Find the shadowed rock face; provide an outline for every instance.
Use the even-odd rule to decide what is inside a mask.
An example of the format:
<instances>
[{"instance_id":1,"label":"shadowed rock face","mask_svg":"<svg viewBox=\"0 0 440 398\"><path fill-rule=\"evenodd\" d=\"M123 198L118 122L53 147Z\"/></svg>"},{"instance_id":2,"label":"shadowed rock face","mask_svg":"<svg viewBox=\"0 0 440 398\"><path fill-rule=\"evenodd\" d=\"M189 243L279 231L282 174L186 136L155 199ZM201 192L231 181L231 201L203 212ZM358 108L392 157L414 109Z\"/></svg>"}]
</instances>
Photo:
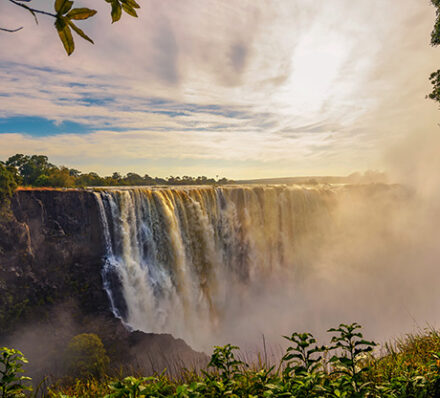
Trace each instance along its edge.
<instances>
[{"instance_id":1,"label":"shadowed rock face","mask_svg":"<svg viewBox=\"0 0 440 398\"><path fill-rule=\"evenodd\" d=\"M67 299L78 302L78 311L83 314L96 313L106 313L108 306L106 294L102 289L100 272L103 247L101 239L99 214L92 194L84 191L18 191L13 198L11 205L12 214L7 212L1 217L0 254L0 336L16 328L16 323L25 320L41 319L52 305L61 303Z\"/></svg>"},{"instance_id":2,"label":"shadowed rock face","mask_svg":"<svg viewBox=\"0 0 440 398\"><path fill-rule=\"evenodd\" d=\"M203 354L197 354L181 340L176 340L169 335L155 335L129 331L112 315L107 295L102 286L101 270L104 245L98 207L93 193L86 191L55 191L33 190L17 192L11 201L11 211L3 209L0 215L0 346L5 344L21 348L32 362L37 363L40 373L46 369L53 370L45 364L55 364L50 352L59 354L70 338L79 333L90 332L97 333L102 339L115 366L124 365L137 367L146 370L162 370L175 356L181 361L195 362L206 359Z\"/></svg>"}]
</instances>

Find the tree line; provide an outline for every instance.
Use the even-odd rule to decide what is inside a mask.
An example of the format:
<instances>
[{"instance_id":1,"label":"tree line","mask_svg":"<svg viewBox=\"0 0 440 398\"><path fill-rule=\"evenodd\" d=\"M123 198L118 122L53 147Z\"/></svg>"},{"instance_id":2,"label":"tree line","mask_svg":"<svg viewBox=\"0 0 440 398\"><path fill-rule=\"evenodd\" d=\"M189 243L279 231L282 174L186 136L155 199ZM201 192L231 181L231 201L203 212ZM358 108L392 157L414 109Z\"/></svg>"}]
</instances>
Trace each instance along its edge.
<instances>
[{"instance_id":1,"label":"tree line","mask_svg":"<svg viewBox=\"0 0 440 398\"><path fill-rule=\"evenodd\" d=\"M213 185L231 183L232 181L225 178L218 179L210 178L203 176L193 177L189 176L177 177L171 176L166 178L156 177L152 177L147 174L142 176L136 173L130 172L125 175L115 172L110 176L101 176L94 172L84 173L76 169L63 166L57 166L49 162L48 156L42 155L29 155L17 154L10 157L5 161L0 161L0 203L12 195L14 191L18 186L30 187L38 187L69 188L95 186L132 186L155 185Z\"/></svg>"}]
</instances>

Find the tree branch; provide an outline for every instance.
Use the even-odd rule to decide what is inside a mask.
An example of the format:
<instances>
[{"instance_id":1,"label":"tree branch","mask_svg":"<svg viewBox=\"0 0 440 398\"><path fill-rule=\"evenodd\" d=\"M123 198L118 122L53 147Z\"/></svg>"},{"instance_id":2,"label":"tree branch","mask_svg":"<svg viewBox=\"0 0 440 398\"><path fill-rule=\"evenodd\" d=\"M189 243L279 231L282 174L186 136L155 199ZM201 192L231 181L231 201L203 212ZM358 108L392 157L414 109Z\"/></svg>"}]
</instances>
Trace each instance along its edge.
<instances>
[{"instance_id":1,"label":"tree branch","mask_svg":"<svg viewBox=\"0 0 440 398\"><path fill-rule=\"evenodd\" d=\"M57 16L56 14L48 12L41 10L35 9L24 4L22 4L22 1L24 1L28 2L27 0L7 0L10 2L29 11L30 12L35 16L36 13L45 15L50 16L56 18Z\"/></svg>"},{"instance_id":2,"label":"tree branch","mask_svg":"<svg viewBox=\"0 0 440 398\"><path fill-rule=\"evenodd\" d=\"M0 26L0 31L4 31L6 32L13 33L21 30L22 29L24 28L22 27L20 27L15 29L11 29L1 28Z\"/></svg>"}]
</instances>

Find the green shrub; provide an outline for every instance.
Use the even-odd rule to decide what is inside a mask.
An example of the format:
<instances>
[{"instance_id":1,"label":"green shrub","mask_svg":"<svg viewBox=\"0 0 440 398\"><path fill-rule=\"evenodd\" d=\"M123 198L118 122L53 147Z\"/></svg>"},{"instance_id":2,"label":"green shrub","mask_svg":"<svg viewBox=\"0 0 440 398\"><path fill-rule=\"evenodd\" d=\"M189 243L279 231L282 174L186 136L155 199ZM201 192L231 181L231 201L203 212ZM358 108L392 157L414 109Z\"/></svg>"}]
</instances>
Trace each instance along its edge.
<instances>
[{"instance_id":1,"label":"green shrub","mask_svg":"<svg viewBox=\"0 0 440 398\"><path fill-rule=\"evenodd\" d=\"M100 338L95 334L89 334L85 333L75 336L69 343L65 355L67 368L69 372L70 376L78 378L86 378L91 377L100 378L104 375L108 368L110 361L103 344Z\"/></svg>"},{"instance_id":2,"label":"green shrub","mask_svg":"<svg viewBox=\"0 0 440 398\"><path fill-rule=\"evenodd\" d=\"M6 166L0 162L0 205L1 205L10 199L15 191L17 187L18 183L18 178L15 169L11 167Z\"/></svg>"},{"instance_id":3,"label":"green shrub","mask_svg":"<svg viewBox=\"0 0 440 398\"><path fill-rule=\"evenodd\" d=\"M21 352L17 350L4 347L0 347L0 397L3 398L24 397L24 391L32 391L32 389L29 385L25 384L32 379L18 374L23 373L22 365L28 362Z\"/></svg>"},{"instance_id":4,"label":"green shrub","mask_svg":"<svg viewBox=\"0 0 440 398\"><path fill-rule=\"evenodd\" d=\"M127 377L121 380L107 378L103 379L79 379L69 386L62 385L49 391L52 398L115 398L168 397L185 398L208 397L255 398L259 397L328 398L440 398L440 358L438 334L433 332L424 335L410 336L394 345L393 350L379 356L372 353L375 343L364 339L358 324L348 324L341 324L336 328L328 330L334 334L328 346L318 345L314 337L309 333L295 333L286 338L290 343L277 368L260 363L259 367L250 367L234 355L238 347L227 345L223 347L215 347L207 369L200 374L193 372L184 372L179 380L172 379L163 374L150 377ZM79 335L74 340L82 346L90 344L89 339L81 336L98 336L92 335ZM405 361L416 356L418 360L409 365L404 365L398 358L403 357ZM387 370L394 365L398 366L393 373Z\"/></svg>"}]
</instances>

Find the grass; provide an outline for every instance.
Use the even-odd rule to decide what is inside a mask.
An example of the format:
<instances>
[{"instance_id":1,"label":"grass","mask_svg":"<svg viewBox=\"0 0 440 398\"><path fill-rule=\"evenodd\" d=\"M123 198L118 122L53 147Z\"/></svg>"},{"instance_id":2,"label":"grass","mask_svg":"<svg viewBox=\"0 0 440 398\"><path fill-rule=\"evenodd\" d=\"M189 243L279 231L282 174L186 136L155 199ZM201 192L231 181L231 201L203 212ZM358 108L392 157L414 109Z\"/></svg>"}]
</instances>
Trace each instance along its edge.
<instances>
[{"instance_id":1,"label":"grass","mask_svg":"<svg viewBox=\"0 0 440 398\"><path fill-rule=\"evenodd\" d=\"M435 359L433 355L440 352L440 333L431 328L399 338L390 343L385 344L380 356L370 361L371 368L370 373L371 377L376 381L387 380L400 375L414 372L420 374L424 374L430 371L430 366ZM436 361L436 366L440 366L440 362Z\"/></svg>"}]
</instances>

